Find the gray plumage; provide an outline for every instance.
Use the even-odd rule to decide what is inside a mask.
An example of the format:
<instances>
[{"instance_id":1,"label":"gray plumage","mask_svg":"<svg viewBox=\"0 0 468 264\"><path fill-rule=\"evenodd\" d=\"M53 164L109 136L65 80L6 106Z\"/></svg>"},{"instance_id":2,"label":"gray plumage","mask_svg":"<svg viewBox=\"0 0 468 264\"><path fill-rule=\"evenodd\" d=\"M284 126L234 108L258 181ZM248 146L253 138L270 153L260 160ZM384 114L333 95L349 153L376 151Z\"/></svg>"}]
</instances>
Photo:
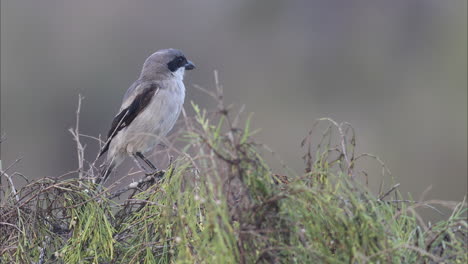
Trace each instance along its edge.
<instances>
[{"instance_id":1,"label":"gray plumage","mask_svg":"<svg viewBox=\"0 0 468 264\"><path fill-rule=\"evenodd\" d=\"M178 118L183 106L185 95L185 87L183 81L185 70L190 70L195 67L193 63L187 60L181 51L174 49L167 49L157 51L147 58L143 66L139 79L132 84L125 94L120 109L113 122L109 132L107 141L101 151L100 156L107 152L106 164L102 182L107 178L113 168L119 165L129 155L134 158L141 169L145 169L139 161L146 163L153 170L157 169L144 155L150 152L173 127Z\"/></svg>"}]
</instances>

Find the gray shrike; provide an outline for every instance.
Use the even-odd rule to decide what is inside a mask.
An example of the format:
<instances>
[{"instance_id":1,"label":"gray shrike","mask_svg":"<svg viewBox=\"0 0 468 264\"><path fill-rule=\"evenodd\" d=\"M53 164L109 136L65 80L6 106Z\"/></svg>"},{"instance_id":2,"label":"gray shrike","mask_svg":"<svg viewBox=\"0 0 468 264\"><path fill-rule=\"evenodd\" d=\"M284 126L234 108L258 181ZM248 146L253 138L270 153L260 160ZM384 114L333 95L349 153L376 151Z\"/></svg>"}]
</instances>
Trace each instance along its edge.
<instances>
[{"instance_id":1,"label":"gray shrike","mask_svg":"<svg viewBox=\"0 0 468 264\"><path fill-rule=\"evenodd\" d=\"M125 94L119 112L115 117L108 133L108 139L100 152L99 157L108 152L102 177L98 182L104 182L114 168L123 162L124 158L128 155L132 157L141 170L148 172L141 162L145 163L154 173L158 169L144 155L150 152L173 127L182 109L185 96L185 87L183 81L185 71L194 69L195 65L185 57L181 50L171 49L162 49L149 56L144 63L140 76L130 87Z\"/></svg>"}]
</instances>

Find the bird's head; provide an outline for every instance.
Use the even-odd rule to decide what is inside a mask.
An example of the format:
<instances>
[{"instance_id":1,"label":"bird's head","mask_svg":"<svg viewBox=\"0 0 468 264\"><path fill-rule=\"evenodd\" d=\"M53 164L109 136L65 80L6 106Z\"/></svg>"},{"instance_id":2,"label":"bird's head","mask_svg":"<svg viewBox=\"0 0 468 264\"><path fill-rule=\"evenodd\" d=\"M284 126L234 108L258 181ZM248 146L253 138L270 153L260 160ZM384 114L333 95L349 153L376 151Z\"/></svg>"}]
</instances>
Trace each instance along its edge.
<instances>
[{"instance_id":1,"label":"bird's head","mask_svg":"<svg viewBox=\"0 0 468 264\"><path fill-rule=\"evenodd\" d=\"M156 52L147 58L143 66L142 72L140 77L143 78L153 79L153 78L165 76L171 76L182 79L186 70L191 70L195 68L195 65L185 57L185 56L180 50L174 49L164 49Z\"/></svg>"}]
</instances>

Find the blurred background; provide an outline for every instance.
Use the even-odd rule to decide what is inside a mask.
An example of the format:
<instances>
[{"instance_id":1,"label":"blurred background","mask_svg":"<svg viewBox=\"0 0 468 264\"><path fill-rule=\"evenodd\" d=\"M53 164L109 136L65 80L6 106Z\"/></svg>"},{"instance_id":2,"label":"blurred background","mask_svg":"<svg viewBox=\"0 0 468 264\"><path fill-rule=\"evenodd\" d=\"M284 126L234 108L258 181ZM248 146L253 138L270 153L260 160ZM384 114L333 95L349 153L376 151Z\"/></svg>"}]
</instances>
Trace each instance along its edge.
<instances>
[{"instance_id":1,"label":"blurred background","mask_svg":"<svg viewBox=\"0 0 468 264\"><path fill-rule=\"evenodd\" d=\"M246 112L254 112L253 127L262 129L257 139L270 146L289 165L299 173L304 169L300 144L316 118L327 117L352 123L358 135L358 152L376 153L387 164L403 192L418 198L428 186L433 186L426 199L462 200L467 190L467 0L378 0L308 0L150 1L94 0L70 1L3 0L1 4L1 132L7 135L1 151L4 168L21 156L23 160L12 169L30 177L57 176L77 168L75 145L67 128L74 127L78 93L84 96L81 114L81 132L90 135L106 134L127 88L135 80L146 57L158 49L171 47L181 49L198 67L186 75L187 97L185 108L189 111L191 99L205 108L210 105L205 95L192 87L197 84L212 90L214 85L213 70L219 70L227 102L246 106ZM381 180L376 173L369 178L371 186L375 191ZM89 157L96 156L97 146L90 143L87 148Z\"/></svg>"}]
</instances>

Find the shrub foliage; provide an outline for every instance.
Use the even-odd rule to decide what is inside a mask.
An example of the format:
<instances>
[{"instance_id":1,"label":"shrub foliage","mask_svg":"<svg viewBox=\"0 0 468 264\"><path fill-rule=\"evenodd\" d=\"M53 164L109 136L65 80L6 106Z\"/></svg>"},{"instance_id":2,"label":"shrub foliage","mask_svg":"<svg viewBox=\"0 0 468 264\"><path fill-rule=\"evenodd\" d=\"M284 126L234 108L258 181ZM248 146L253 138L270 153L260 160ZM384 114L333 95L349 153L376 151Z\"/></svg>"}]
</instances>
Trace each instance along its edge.
<instances>
[{"instance_id":1,"label":"shrub foliage","mask_svg":"<svg viewBox=\"0 0 468 264\"><path fill-rule=\"evenodd\" d=\"M467 263L467 236L466 203L406 200L398 193L397 185L376 195L368 190L363 179L370 176L358 170L360 159L374 158L368 154L355 155L355 135L350 125L327 119L318 121L328 125L322 134L310 133L303 142L305 167L304 173L297 174L288 169L282 174L274 174L264 159L270 150L266 147L253 141L249 115L242 123L238 115L233 117L231 108L223 105L221 86L217 83L215 93L203 90L217 99L218 105L216 111L210 113L193 104L195 118L185 118L184 133L179 137L185 144L179 149L180 155L165 171L159 171L125 187L103 187L93 183L98 171L93 164L83 160L84 149L79 140L78 126L72 131L77 141L80 169L75 173L80 176L72 179L56 178L43 178L29 182L18 190L14 189L14 180L18 175L2 171L4 180L0 214L0 263L443 263ZM422 206L441 206L450 208L452 212L446 219L428 226L415 210ZM387 168L381 163L384 174Z\"/></svg>"}]
</instances>

